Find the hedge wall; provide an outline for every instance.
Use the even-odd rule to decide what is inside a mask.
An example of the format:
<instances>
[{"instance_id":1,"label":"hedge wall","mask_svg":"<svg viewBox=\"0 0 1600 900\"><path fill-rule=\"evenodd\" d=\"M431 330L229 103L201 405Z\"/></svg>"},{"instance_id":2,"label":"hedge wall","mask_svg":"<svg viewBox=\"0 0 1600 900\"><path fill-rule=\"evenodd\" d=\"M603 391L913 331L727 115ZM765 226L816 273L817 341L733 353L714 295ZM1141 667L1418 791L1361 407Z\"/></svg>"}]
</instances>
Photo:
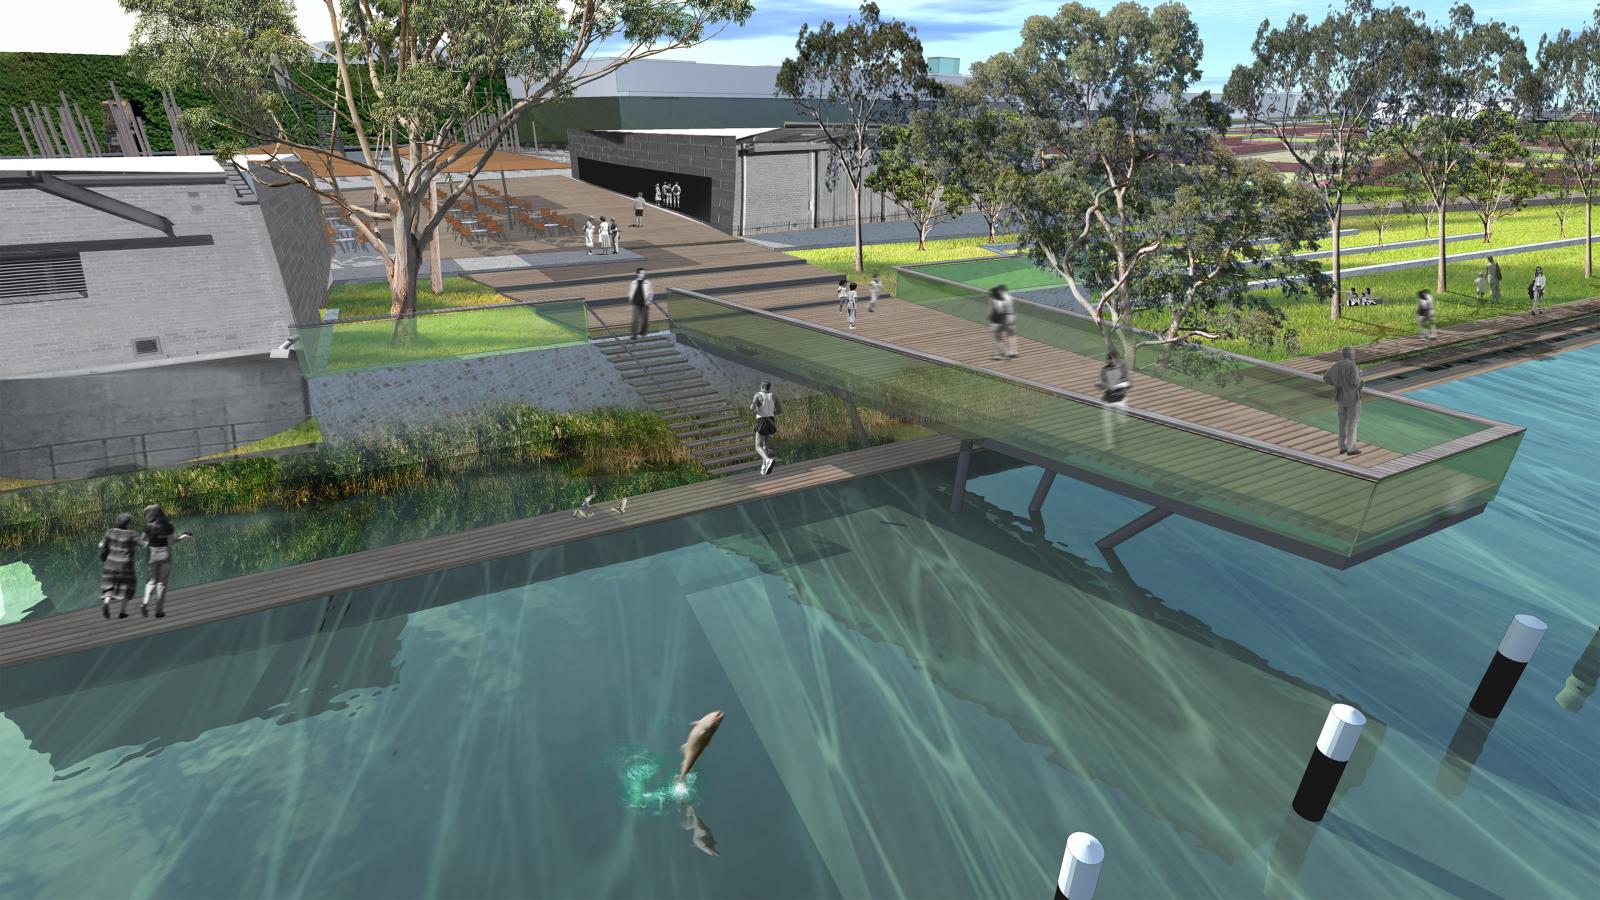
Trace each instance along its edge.
<instances>
[{"instance_id":1,"label":"hedge wall","mask_svg":"<svg viewBox=\"0 0 1600 900\"><path fill-rule=\"evenodd\" d=\"M0 52L0 156L23 156L27 152L10 114L10 107L19 111L31 102L54 109L59 108L61 91L83 111L104 147L107 137L105 112L99 101L111 99L109 82L114 82L121 97L132 101L136 113L145 119L146 131L156 152L173 150L169 124L157 88L133 76L121 55L72 54ZM209 101L199 90L178 90L175 96L180 107L202 106ZM332 62L317 65L316 78L331 87L335 82L337 69ZM492 89L495 96L510 102L504 80L496 81ZM346 145L355 143L353 134L341 126Z\"/></svg>"}]
</instances>

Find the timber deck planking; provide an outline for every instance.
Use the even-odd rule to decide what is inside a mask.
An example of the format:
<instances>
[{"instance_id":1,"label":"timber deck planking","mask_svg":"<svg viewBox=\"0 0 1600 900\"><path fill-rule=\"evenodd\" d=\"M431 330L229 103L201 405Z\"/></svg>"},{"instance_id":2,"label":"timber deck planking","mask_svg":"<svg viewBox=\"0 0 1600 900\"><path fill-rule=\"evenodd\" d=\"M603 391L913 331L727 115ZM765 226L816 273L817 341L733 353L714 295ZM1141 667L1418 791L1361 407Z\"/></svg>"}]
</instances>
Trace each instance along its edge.
<instances>
[{"instance_id":1,"label":"timber deck planking","mask_svg":"<svg viewBox=\"0 0 1600 900\"><path fill-rule=\"evenodd\" d=\"M610 511L620 500L590 508L588 517L577 517L569 510L242 576L170 593L165 617L103 618L99 606L0 627L0 669L234 617L466 565L524 553L713 510L882 473L950 457L958 451L957 439L936 435L778 467L771 475L739 474L629 498L626 514Z\"/></svg>"}]
</instances>

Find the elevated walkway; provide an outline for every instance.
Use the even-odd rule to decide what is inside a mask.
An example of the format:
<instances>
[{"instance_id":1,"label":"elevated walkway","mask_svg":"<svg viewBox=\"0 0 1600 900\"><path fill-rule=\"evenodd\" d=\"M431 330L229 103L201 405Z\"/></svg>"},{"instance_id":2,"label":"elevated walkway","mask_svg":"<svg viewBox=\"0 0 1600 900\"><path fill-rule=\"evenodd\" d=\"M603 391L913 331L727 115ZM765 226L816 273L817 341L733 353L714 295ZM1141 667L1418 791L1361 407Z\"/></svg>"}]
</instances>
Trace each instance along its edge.
<instances>
[{"instance_id":1,"label":"elevated walkway","mask_svg":"<svg viewBox=\"0 0 1600 900\"><path fill-rule=\"evenodd\" d=\"M1108 409L1093 392L1102 344L1091 322L1054 308L1018 303L1019 359L991 361L983 322L987 307L971 288L917 297L902 280L900 300L880 301L877 313L858 312L858 331L820 324L836 314L829 303L783 304L793 315L688 290L673 289L670 316L682 335L701 350L880 409L964 440L953 505L959 509L967 458L978 445L1046 469L1033 504L1037 509L1057 472L1151 504L1152 512L1101 542L1110 547L1174 512L1338 568L1346 568L1478 513L1495 497L1524 429L1370 390L1363 405L1361 456L1337 455L1336 413L1329 391L1316 376L1210 351L1173 350L1162 357L1154 347L1137 355L1128 410Z\"/></svg>"}]
</instances>

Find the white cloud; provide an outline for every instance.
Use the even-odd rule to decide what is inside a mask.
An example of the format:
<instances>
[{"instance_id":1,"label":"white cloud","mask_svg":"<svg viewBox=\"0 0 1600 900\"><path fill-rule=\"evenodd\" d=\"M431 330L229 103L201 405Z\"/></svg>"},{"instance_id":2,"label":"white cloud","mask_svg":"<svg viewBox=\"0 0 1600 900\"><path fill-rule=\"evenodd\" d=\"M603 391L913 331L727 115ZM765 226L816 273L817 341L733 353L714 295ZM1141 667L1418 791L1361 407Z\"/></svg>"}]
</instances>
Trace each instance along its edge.
<instances>
[{"instance_id":1,"label":"white cloud","mask_svg":"<svg viewBox=\"0 0 1600 900\"><path fill-rule=\"evenodd\" d=\"M0 33L0 51L119 54L126 51L135 20L134 16L124 11L117 0L6 0L4 18L5 28ZM323 0L295 0L297 16L302 33L312 41L328 40L332 34Z\"/></svg>"}]
</instances>

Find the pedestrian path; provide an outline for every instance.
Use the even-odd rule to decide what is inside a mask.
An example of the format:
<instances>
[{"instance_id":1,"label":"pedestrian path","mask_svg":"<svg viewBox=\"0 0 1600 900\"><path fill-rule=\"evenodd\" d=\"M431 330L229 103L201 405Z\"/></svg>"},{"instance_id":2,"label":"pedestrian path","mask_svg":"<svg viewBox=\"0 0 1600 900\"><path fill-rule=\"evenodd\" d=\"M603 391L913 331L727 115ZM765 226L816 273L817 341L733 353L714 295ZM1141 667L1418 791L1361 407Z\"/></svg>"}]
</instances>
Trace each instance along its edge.
<instances>
[{"instance_id":1,"label":"pedestrian path","mask_svg":"<svg viewBox=\"0 0 1600 900\"><path fill-rule=\"evenodd\" d=\"M470 275L494 272L639 261L644 258L623 246L614 254L587 253L583 251L569 250L487 256L467 256L443 259L442 270L445 275ZM330 283L381 280L387 278L387 269L380 257L369 256L333 261ZM419 269L419 281L432 275L431 262L424 262Z\"/></svg>"},{"instance_id":2,"label":"pedestrian path","mask_svg":"<svg viewBox=\"0 0 1600 900\"><path fill-rule=\"evenodd\" d=\"M1575 237L1542 242L1483 249L1447 255L1446 262L1452 263L1482 259L1492 256L1499 257L1510 257L1518 254L1583 245L1588 238ZM1437 257L1426 257L1342 269L1341 278L1347 279L1396 271L1437 266ZM1248 288L1255 289L1268 288L1280 284L1280 279L1251 281Z\"/></svg>"}]
</instances>

